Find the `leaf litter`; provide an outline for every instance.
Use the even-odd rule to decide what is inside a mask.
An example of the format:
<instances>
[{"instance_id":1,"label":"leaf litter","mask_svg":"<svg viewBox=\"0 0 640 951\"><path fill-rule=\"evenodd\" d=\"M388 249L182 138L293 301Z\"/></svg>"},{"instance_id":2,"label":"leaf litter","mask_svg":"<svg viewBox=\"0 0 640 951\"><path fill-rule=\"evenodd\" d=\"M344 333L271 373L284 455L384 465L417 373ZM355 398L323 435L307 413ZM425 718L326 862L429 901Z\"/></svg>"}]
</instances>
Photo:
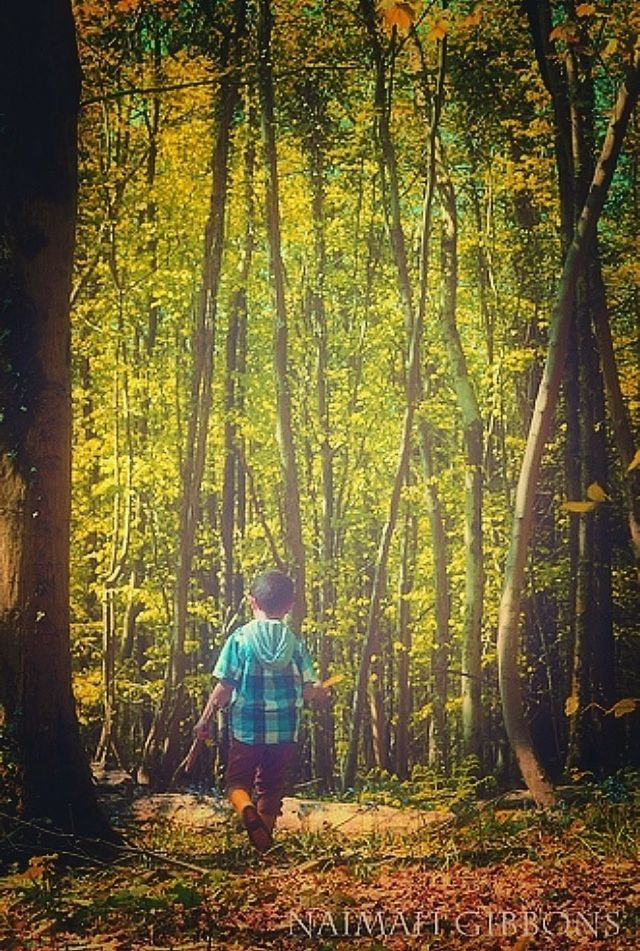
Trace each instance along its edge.
<instances>
[{"instance_id":1,"label":"leaf litter","mask_svg":"<svg viewBox=\"0 0 640 951\"><path fill-rule=\"evenodd\" d=\"M601 804L555 815L525 811L506 813L489 806L459 817L442 812L419 824L408 810L405 835L400 832L405 811L384 807L395 815L391 825L344 822L344 806L351 805L354 816L375 815L377 808L357 812L357 804L325 803L312 823L286 823L271 854L257 857L227 811L203 796L141 803L122 824L131 847L121 861L109 867L62 869L51 855L22 869L17 867L0 881L0 947L9 951L102 949L106 951L141 951L145 949L259 951L414 949L489 951L582 951L636 951L639 946L640 888L638 883L637 808L633 803ZM287 814L295 815L295 800Z\"/></svg>"}]
</instances>

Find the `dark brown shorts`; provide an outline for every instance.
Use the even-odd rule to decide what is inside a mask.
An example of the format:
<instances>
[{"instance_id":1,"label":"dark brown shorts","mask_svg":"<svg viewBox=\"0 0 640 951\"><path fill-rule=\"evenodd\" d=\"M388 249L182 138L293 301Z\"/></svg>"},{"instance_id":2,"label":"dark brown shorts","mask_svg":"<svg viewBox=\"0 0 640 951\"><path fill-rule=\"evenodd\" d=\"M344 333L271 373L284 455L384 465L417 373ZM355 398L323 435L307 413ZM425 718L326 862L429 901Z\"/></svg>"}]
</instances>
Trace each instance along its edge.
<instances>
[{"instance_id":1,"label":"dark brown shorts","mask_svg":"<svg viewBox=\"0 0 640 951\"><path fill-rule=\"evenodd\" d=\"M290 772L294 764L297 747L297 742L273 744L245 744L232 737L230 747L225 783L228 793L234 789L245 789L250 793L254 789L258 811L263 814L273 816L281 814L282 799Z\"/></svg>"}]
</instances>

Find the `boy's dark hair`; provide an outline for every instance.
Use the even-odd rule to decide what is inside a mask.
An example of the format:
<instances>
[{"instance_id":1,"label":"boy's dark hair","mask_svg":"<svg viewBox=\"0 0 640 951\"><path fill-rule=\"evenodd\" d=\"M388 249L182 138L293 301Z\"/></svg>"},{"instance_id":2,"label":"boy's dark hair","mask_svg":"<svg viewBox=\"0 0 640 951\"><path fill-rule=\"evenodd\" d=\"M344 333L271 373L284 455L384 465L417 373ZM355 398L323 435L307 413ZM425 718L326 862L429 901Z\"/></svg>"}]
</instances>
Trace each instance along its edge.
<instances>
[{"instance_id":1,"label":"boy's dark hair","mask_svg":"<svg viewBox=\"0 0 640 951\"><path fill-rule=\"evenodd\" d=\"M281 616L285 614L293 603L295 595L293 580L282 572L274 569L262 573L256 577L251 586L250 592L260 609L273 616Z\"/></svg>"}]
</instances>

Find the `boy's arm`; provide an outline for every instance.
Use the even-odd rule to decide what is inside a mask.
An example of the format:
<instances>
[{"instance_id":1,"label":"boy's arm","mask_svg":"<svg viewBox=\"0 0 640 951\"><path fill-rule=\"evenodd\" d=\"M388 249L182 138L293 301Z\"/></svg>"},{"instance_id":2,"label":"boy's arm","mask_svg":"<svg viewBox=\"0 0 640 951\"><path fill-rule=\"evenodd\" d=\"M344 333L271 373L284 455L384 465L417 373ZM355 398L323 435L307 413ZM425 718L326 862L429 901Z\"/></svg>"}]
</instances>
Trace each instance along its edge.
<instances>
[{"instance_id":1,"label":"boy's arm","mask_svg":"<svg viewBox=\"0 0 640 951\"><path fill-rule=\"evenodd\" d=\"M195 726L194 731L197 738L205 740L208 736L208 731L209 723L215 709L226 706L230 699L234 688L230 684L220 681L213 689L205 706L201 716Z\"/></svg>"},{"instance_id":2,"label":"boy's arm","mask_svg":"<svg viewBox=\"0 0 640 951\"><path fill-rule=\"evenodd\" d=\"M213 676L219 681L213 689L202 713L200 718L195 726L195 734L198 739L206 739L208 735L208 724L215 709L226 706L231 698L234 688L239 684L240 664L237 641L233 634L228 637L223 646L213 672Z\"/></svg>"},{"instance_id":3,"label":"boy's arm","mask_svg":"<svg viewBox=\"0 0 640 951\"><path fill-rule=\"evenodd\" d=\"M324 699L328 696L329 688L325 687L317 678L316 672L310 656L304 644L300 641L300 663L303 682L302 695L305 702Z\"/></svg>"}]
</instances>

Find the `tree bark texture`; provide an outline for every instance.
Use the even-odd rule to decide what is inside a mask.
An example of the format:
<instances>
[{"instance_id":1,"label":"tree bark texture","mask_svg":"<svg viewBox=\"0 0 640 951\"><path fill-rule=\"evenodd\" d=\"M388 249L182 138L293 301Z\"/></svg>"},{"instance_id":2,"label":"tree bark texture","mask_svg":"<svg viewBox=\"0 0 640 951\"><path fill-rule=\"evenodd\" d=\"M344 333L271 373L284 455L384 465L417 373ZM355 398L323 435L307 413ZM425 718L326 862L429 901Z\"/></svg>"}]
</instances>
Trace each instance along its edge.
<instances>
[{"instance_id":1,"label":"tree bark texture","mask_svg":"<svg viewBox=\"0 0 640 951\"><path fill-rule=\"evenodd\" d=\"M0 204L2 239L0 246L0 295L3 305L0 356L1 419L0 426L0 697L3 740L15 755L15 807L22 819L47 818L64 831L95 837L114 838L97 804L88 764L81 747L72 691L69 643L69 550L71 426L69 293L74 246L77 186L76 136L80 78L72 15L68 0L51 0L47 4L27 0L4 6L0 22Z\"/></svg>"}]
</instances>

